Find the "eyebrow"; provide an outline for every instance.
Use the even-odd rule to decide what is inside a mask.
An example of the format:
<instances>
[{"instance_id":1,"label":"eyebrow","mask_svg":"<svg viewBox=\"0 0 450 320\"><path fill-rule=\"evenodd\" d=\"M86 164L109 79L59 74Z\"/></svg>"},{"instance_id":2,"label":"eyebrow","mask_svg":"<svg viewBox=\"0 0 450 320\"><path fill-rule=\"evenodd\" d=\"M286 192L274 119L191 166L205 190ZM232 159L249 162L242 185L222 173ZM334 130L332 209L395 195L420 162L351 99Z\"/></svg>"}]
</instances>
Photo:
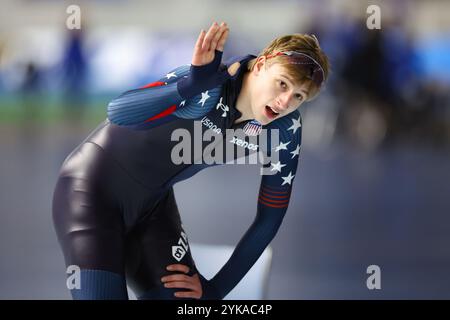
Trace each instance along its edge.
<instances>
[{"instance_id":1,"label":"eyebrow","mask_svg":"<svg viewBox=\"0 0 450 320\"><path fill-rule=\"evenodd\" d=\"M285 75L281 74L280 75L280 76L286 79L292 84L295 82L289 77ZM300 90L300 92L304 94L303 99L304 100L306 100L308 98L308 94L307 91L303 90Z\"/></svg>"}]
</instances>

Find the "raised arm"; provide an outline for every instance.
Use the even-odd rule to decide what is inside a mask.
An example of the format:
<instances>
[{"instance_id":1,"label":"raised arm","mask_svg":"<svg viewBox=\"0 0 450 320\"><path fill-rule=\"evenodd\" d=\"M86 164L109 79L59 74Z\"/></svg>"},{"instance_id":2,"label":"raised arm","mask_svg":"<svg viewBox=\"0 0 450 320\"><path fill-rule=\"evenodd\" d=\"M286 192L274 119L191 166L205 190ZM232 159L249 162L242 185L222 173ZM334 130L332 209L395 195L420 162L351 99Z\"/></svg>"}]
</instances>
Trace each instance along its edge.
<instances>
[{"instance_id":1,"label":"raised arm","mask_svg":"<svg viewBox=\"0 0 450 320\"><path fill-rule=\"evenodd\" d=\"M171 114L184 105L184 101L206 90L219 86L236 73L239 64L230 66L227 70L221 63L224 46L228 36L229 29L224 22L220 26L215 22L206 33L203 29L200 33L195 45L191 65L178 68L170 72L163 78L156 82L151 83L143 87L125 92L110 102L108 106L108 117L110 121L118 125L137 126L143 123L162 118Z\"/></svg>"}]
</instances>

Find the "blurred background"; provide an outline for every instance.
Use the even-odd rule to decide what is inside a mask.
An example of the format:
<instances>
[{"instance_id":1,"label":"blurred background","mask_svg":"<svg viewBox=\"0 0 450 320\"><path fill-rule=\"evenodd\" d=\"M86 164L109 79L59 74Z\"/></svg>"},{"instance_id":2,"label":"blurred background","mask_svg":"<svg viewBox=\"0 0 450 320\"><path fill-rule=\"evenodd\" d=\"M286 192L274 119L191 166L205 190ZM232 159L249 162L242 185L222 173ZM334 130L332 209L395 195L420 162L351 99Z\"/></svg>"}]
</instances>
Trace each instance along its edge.
<instances>
[{"instance_id":1,"label":"blurred background","mask_svg":"<svg viewBox=\"0 0 450 320\"><path fill-rule=\"evenodd\" d=\"M224 57L257 53L275 37L293 33L314 33L330 58L333 70L325 91L315 100L301 107L303 118L303 145L290 205L283 224L272 243L273 261L266 298L274 299L450 299L450 184L450 2L442 0L418 1L288 0L244 1L194 0L138 1L111 1L1 0L0 7L0 299L70 299L65 283L65 266L51 220L51 200L59 168L65 158L106 116L107 103L122 92L156 80L174 67L190 62L193 45L200 29L206 28L214 21L227 21L231 30ZM176 185L175 190L184 225L191 242L235 246L254 218L260 177L258 166L248 166L223 166L206 169L191 179ZM81 30L69 30L66 25L68 5L77 4L81 10ZM366 25L368 5L378 5L381 10L381 30L369 30ZM367 290L368 265L378 265L381 270L381 290ZM202 203L196 199L198 191L211 193Z\"/></svg>"}]
</instances>

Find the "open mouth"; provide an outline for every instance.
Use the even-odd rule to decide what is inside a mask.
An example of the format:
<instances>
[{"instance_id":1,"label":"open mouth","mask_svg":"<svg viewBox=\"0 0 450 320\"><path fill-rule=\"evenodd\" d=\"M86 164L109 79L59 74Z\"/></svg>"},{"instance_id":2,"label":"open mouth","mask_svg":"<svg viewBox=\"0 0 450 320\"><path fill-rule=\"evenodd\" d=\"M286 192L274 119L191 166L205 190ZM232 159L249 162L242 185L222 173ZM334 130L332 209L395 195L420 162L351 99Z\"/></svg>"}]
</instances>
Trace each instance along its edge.
<instances>
[{"instance_id":1,"label":"open mouth","mask_svg":"<svg viewBox=\"0 0 450 320\"><path fill-rule=\"evenodd\" d=\"M270 106L266 105L265 108L265 112L267 116L269 119L273 119L277 117L279 114L279 113L273 110Z\"/></svg>"}]
</instances>

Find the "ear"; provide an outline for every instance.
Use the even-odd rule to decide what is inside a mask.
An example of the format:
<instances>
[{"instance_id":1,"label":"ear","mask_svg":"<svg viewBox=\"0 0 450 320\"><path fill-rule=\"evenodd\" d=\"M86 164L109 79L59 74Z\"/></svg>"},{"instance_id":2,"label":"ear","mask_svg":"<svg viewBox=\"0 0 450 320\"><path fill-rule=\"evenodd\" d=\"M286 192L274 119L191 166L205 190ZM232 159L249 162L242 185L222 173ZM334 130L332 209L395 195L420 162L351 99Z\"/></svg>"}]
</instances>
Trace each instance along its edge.
<instances>
[{"instance_id":1,"label":"ear","mask_svg":"<svg viewBox=\"0 0 450 320\"><path fill-rule=\"evenodd\" d=\"M264 69L266 62L267 61L265 56L261 56L259 57L258 57L256 62L253 67L252 71L256 77L260 72Z\"/></svg>"}]
</instances>

